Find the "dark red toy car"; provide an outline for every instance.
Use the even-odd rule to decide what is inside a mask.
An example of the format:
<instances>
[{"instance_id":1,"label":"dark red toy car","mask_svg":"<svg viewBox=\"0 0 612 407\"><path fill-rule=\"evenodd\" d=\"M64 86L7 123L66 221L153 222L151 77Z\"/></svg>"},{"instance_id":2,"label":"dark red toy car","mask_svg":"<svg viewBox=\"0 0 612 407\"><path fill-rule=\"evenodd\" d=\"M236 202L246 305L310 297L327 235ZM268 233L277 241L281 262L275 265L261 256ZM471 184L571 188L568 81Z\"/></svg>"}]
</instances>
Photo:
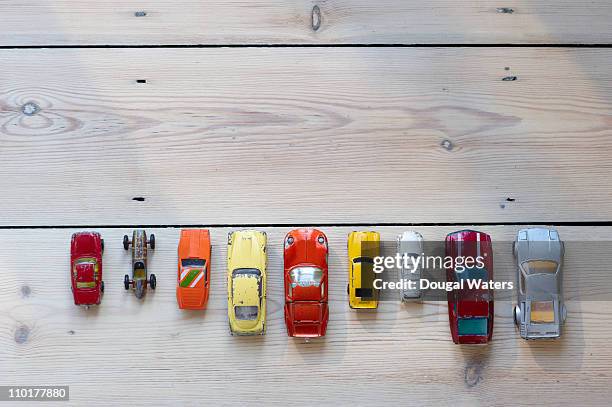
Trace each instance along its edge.
<instances>
[{"instance_id":1,"label":"dark red toy car","mask_svg":"<svg viewBox=\"0 0 612 407\"><path fill-rule=\"evenodd\" d=\"M446 238L446 256L450 256L453 260L452 267L446 269L447 281L460 283L463 279L463 287L448 292L448 310L451 334L455 344L484 344L492 339L494 315L493 289L478 287L479 288L469 287L466 280L488 282L493 280L493 260L491 240L490 236L481 232L470 230L464 230L449 234ZM467 264L469 258L481 260L475 264Z\"/></svg>"},{"instance_id":2,"label":"dark red toy car","mask_svg":"<svg viewBox=\"0 0 612 407\"><path fill-rule=\"evenodd\" d=\"M286 235L284 243L284 274L285 296L285 319L288 335L292 337L300 337L307 338L325 336L329 316L328 303L328 241L324 233L315 229L298 229L290 232Z\"/></svg>"},{"instance_id":3,"label":"dark red toy car","mask_svg":"<svg viewBox=\"0 0 612 407\"><path fill-rule=\"evenodd\" d=\"M80 232L72 235L71 244L71 269L70 273L71 277L72 290L75 304L87 306L92 305L99 305L101 301L101 297L104 290L104 283L102 279L102 254L104 250L104 242L99 233L93 232Z\"/></svg>"}]
</instances>

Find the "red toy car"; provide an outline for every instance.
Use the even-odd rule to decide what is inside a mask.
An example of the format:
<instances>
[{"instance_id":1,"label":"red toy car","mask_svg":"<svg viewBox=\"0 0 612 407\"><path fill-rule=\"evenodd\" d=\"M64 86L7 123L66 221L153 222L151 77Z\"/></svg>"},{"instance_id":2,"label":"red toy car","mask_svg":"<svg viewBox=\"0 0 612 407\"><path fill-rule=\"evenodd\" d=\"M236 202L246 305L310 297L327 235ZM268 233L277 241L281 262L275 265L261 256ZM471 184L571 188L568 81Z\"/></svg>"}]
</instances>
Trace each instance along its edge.
<instances>
[{"instance_id":1,"label":"red toy car","mask_svg":"<svg viewBox=\"0 0 612 407\"><path fill-rule=\"evenodd\" d=\"M298 229L290 232L286 235L284 245L285 320L288 335L292 337L320 337L325 335L329 316L328 303L328 241L324 233L315 229Z\"/></svg>"},{"instance_id":2,"label":"red toy car","mask_svg":"<svg viewBox=\"0 0 612 407\"><path fill-rule=\"evenodd\" d=\"M469 287L466 280L488 282L493 279L493 260L491 240L490 236L481 232L470 230L465 230L449 234L446 238L446 255L452 258L452 267L446 269L447 283L463 283L463 287L448 292L448 310L451 334L455 344L484 344L492 339L494 312L493 290L481 287ZM471 257L476 262L468 262Z\"/></svg>"},{"instance_id":3,"label":"red toy car","mask_svg":"<svg viewBox=\"0 0 612 407\"><path fill-rule=\"evenodd\" d=\"M75 304L87 306L92 305L99 305L101 301L101 297L104 290L104 283L102 279L102 254L104 250L104 242L99 233L93 232L80 232L72 235L71 244L71 278L72 290Z\"/></svg>"}]
</instances>

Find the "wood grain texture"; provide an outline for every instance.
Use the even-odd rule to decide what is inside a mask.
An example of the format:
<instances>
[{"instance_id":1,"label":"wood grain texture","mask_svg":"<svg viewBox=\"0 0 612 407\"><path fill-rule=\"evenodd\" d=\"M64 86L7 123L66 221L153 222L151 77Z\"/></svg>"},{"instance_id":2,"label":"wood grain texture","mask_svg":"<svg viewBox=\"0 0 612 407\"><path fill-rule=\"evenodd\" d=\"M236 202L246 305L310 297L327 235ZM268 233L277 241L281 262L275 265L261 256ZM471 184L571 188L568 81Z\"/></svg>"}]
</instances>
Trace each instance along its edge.
<instances>
[{"instance_id":1,"label":"wood grain texture","mask_svg":"<svg viewBox=\"0 0 612 407\"><path fill-rule=\"evenodd\" d=\"M78 49L0 50L0 192L0 225L154 225L209 224L468 223L606 221L612 219L610 171L612 167L612 72L608 65L611 49L471 49L467 48L413 49L348 48L344 49Z\"/></svg>"},{"instance_id":2,"label":"wood grain texture","mask_svg":"<svg viewBox=\"0 0 612 407\"><path fill-rule=\"evenodd\" d=\"M107 289L101 307L87 310L73 306L68 277L70 230L0 230L0 360L0 383L19 385L70 385L71 404L90 405L241 405L254 401L266 405L398 405L518 405L570 406L577 405L607 405L612 393L612 352L609 345L612 322L611 302L568 301L569 316L562 339L552 342L529 343L519 338L511 318L511 302L496 302L494 341L487 346L457 346L450 339L446 303L431 302L402 305L392 302L382 303L377 312L358 312L349 309L346 297L346 236L350 228L324 227L330 242L330 322L326 339L307 342L286 337L282 305L282 238L289 229L265 228L269 241L268 330L264 337L232 337L228 334L225 279L227 228L212 228L212 285L208 311L186 312L177 309L175 295L176 248L180 230L171 228L154 230L158 244L150 260L150 271L157 274L158 288L141 302L122 288L123 274L129 271L131 257L122 249L121 238L129 229L100 229L106 243L104 279ZM563 227L558 229L564 240L612 240L612 228L587 228ZM565 276L571 279L593 265L590 257L579 251L567 250ZM519 227L482 227L496 242L511 241ZM417 227L427 240L437 240L458 227ZM377 227L384 239L393 239L404 227ZM496 263L512 262L509 250L495 257Z\"/></svg>"},{"instance_id":3,"label":"wood grain texture","mask_svg":"<svg viewBox=\"0 0 612 407\"><path fill-rule=\"evenodd\" d=\"M459 2L451 0L413 1L399 0L275 0L212 0L203 2L194 0L153 0L149 1L115 0L96 2L84 0L42 0L32 3L15 0L2 1L0 16L0 45L9 46L32 45L209 44L468 44L481 43L491 44L512 43L528 44L549 43L612 43L612 5L606 0L584 2L565 0L520 0ZM320 11L320 18L313 23L313 9L316 5Z\"/></svg>"}]
</instances>

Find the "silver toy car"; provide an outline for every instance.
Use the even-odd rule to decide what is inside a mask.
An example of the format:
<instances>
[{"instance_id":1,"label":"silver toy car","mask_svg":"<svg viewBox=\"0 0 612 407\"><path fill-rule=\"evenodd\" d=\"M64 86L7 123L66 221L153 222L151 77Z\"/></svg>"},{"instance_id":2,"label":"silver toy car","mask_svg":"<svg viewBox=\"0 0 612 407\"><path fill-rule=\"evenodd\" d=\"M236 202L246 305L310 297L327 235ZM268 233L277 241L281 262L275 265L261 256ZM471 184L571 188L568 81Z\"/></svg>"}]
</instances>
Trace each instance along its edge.
<instances>
[{"instance_id":1,"label":"silver toy car","mask_svg":"<svg viewBox=\"0 0 612 407\"><path fill-rule=\"evenodd\" d=\"M565 321L567 313L562 296L562 269L564 253L564 245L555 229L537 228L519 230L513 249L517 263L518 273L518 303L514 308L514 318L522 338L530 340L537 339L553 339L561 337L561 326Z\"/></svg>"},{"instance_id":2,"label":"silver toy car","mask_svg":"<svg viewBox=\"0 0 612 407\"><path fill-rule=\"evenodd\" d=\"M397 251L403 258L404 254L409 258L413 258L416 265L413 263L408 263L411 267L406 268L402 266L399 271L401 280L411 281L415 281L415 288L411 289L404 287L400 290L400 297L402 302L407 302L421 297L421 291L419 287L419 281L421 277L421 262L417 261L423 254L423 238L420 233L412 231L407 231L397 236Z\"/></svg>"},{"instance_id":3,"label":"silver toy car","mask_svg":"<svg viewBox=\"0 0 612 407\"><path fill-rule=\"evenodd\" d=\"M140 299L144 297L148 286L152 289L156 289L156 277L153 273L148 277L147 266L148 259L147 252L147 246L155 250L155 235L151 234L147 239L146 231L139 229L133 230L132 240L126 235L124 235L123 242L123 246L126 251L129 250L130 245L132 245L132 279L127 273L124 277L124 286L125 290L134 289L136 297Z\"/></svg>"}]
</instances>

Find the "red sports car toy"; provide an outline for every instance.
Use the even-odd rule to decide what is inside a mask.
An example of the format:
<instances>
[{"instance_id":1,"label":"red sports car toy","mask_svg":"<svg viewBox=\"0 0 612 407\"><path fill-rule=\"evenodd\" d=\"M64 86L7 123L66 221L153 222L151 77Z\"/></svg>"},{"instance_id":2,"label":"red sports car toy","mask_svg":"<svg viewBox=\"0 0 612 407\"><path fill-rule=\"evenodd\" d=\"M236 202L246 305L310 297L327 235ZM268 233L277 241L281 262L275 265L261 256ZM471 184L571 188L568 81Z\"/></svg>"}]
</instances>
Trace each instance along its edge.
<instances>
[{"instance_id":1,"label":"red sports car toy","mask_svg":"<svg viewBox=\"0 0 612 407\"><path fill-rule=\"evenodd\" d=\"M104 291L104 283L102 280L102 254L104 250L104 242L99 233L93 232L80 232L72 235L71 244L71 269L70 274L71 278L72 290L75 304L87 306L100 304L102 295Z\"/></svg>"},{"instance_id":2,"label":"red sports car toy","mask_svg":"<svg viewBox=\"0 0 612 407\"><path fill-rule=\"evenodd\" d=\"M493 260L491 239L489 235L477 231L465 230L449 234L446 238L446 255L452 258L452 266L446 269L447 282L462 284L461 288L448 291L448 310L451 334L454 342L458 344L485 344L492 339L494 314L493 290L480 284L470 287L468 280L473 284L478 281L487 283L493 279Z\"/></svg>"},{"instance_id":3,"label":"red sports car toy","mask_svg":"<svg viewBox=\"0 0 612 407\"><path fill-rule=\"evenodd\" d=\"M286 235L284 243L284 274L285 296L285 319L288 335L292 337L320 337L325 335L329 316L328 303L328 245L327 238L323 232L315 229L298 229L290 232Z\"/></svg>"}]
</instances>

